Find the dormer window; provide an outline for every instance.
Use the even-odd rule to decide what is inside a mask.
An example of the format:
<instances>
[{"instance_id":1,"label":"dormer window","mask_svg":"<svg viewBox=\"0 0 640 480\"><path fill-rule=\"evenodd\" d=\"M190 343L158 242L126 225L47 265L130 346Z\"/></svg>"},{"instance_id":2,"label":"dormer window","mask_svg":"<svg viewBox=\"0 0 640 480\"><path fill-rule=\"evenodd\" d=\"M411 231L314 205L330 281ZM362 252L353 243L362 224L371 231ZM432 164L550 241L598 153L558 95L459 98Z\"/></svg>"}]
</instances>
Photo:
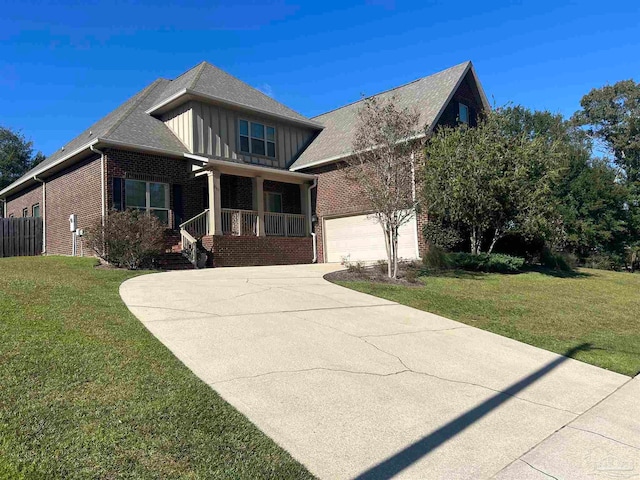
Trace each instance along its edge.
<instances>
[{"instance_id":1,"label":"dormer window","mask_svg":"<svg viewBox=\"0 0 640 480\"><path fill-rule=\"evenodd\" d=\"M243 120L239 120L239 137L240 143L239 147L240 152L245 153L270 157L275 159L276 155L276 150L275 141L276 131L274 127L264 125L260 123Z\"/></svg>"},{"instance_id":2,"label":"dormer window","mask_svg":"<svg viewBox=\"0 0 640 480\"><path fill-rule=\"evenodd\" d=\"M459 113L458 118L460 123L463 123L468 124L469 122L469 110L468 106L462 103L459 103Z\"/></svg>"}]
</instances>

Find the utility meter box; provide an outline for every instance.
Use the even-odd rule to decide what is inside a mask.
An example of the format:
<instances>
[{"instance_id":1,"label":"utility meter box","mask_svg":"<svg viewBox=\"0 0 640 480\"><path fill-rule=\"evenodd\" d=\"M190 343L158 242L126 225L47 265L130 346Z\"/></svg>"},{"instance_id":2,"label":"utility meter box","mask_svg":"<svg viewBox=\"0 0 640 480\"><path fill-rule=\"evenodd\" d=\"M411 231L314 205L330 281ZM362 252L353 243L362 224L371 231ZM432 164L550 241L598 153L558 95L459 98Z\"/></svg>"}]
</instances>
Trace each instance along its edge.
<instances>
[{"instance_id":1,"label":"utility meter box","mask_svg":"<svg viewBox=\"0 0 640 480\"><path fill-rule=\"evenodd\" d=\"M83 237L84 235L84 230L82 229L77 229L76 231L76 235L79 237Z\"/></svg>"},{"instance_id":2,"label":"utility meter box","mask_svg":"<svg viewBox=\"0 0 640 480\"><path fill-rule=\"evenodd\" d=\"M75 214L71 214L69 218L70 227L70 231L74 233L77 229L77 215Z\"/></svg>"}]
</instances>

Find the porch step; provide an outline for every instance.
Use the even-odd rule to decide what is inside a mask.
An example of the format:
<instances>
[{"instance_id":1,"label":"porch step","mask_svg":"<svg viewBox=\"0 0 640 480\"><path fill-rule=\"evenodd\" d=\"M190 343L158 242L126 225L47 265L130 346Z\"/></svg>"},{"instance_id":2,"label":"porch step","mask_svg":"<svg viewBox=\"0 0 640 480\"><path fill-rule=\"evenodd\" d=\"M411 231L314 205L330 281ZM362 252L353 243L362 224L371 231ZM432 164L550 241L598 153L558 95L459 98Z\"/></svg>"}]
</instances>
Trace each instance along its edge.
<instances>
[{"instance_id":1,"label":"porch step","mask_svg":"<svg viewBox=\"0 0 640 480\"><path fill-rule=\"evenodd\" d=\"M182 270L193 269L195 268L193 264L179 252L172 252L170 253L164 253L157 257L157 265L160 269L165 270Z\"/></svg>"},{"instance_id":2,"label":"porch step","mask_svg":"<svg viewBox=\"0 0 640 480\"><path fill-rule=\"evenodd\" d=\"M164 251L168 253L169 252L180 252L181 250L180 241L181 243L181 236L179 231L171 229L165 231L163 240L164 246Z\"/></svg>"}]
</instances>

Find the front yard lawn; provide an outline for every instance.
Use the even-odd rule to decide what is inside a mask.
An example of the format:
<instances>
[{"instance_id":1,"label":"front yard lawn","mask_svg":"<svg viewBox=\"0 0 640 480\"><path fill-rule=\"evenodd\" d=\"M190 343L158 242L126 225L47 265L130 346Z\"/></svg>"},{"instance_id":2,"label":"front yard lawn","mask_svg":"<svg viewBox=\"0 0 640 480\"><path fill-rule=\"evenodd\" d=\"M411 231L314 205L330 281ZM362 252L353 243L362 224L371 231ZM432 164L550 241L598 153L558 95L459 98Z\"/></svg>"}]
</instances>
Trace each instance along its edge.
<instances>
[{"instance_id":1,"label":"front yard lawn","mask_svg":"<svg viewBox=\"0 0 640 480\"><path fill-rule=\"evenodd\" d=\"M633 376L640 372L640 275L587 269L582 269L574 276L558 276L552 272L536 271L514 275L455 272L422 276L417 287L359 280L337 281L340 285L443 316L561 354L583 343L591 345L588 349L579 351L574 355L576 359L624 374Z\"/></svg>"},{"instance_id":2,"label":"front yard lawn","mask_svg":"<svg viewBox=\"0 0 640 480\"><path fill-rule=\"evenodd\" d=\"M0 259L0 478L191 478L310 478L306 470L192 373L146 330L121 301L118 292L119 284L136 274L120 270L96 269L94 260L57 257Z\"/></svg>"}]
</instances>

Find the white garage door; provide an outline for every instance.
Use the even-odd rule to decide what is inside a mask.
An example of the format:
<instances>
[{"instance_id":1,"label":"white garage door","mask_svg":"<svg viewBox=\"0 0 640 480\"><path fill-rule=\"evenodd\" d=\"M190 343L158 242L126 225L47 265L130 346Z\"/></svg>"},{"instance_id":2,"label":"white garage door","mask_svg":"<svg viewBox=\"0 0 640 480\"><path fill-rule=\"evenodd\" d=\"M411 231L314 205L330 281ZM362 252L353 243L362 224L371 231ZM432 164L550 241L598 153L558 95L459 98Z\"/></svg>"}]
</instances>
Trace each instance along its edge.
<instances>
[{"instance_id":1,"label":"white garage door","mask_svg":"<svg viewBox=\"0 0 640 480\"><path fill-rule=\"evenodd\" d=\"M324 233L326 262L340 262L347 258L352 262L356 261L373 262L387 258L383 232L381 226L376 220L365 215L352 216L324 220L325 233ZM417 259L416 234L416 222L414 217L400 228L398 241L399 249L399 257L403 259Z\"/></svg>"}]
</instances>

